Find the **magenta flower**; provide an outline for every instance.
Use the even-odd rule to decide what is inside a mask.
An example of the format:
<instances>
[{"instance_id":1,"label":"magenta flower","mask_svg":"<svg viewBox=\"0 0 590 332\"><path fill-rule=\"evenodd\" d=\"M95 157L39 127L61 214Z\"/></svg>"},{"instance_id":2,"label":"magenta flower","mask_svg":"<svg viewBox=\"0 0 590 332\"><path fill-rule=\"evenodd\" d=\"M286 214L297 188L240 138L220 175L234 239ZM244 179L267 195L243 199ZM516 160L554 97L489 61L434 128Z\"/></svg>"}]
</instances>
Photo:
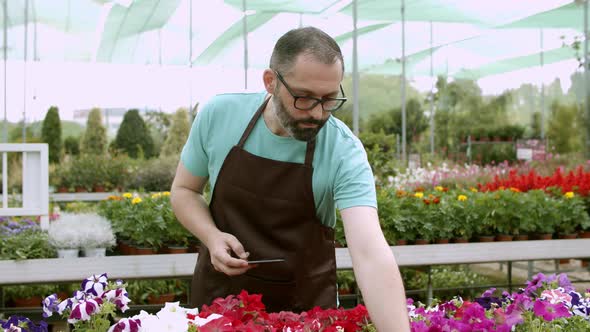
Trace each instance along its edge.
<instances>
[{"instance_id":1,"label":"magenta flower","mask_svg":"<svg viewBox=\"0 0 590 332\"><path fill-rule=\"evenodd\" d=\"M141 326L141 320L139 319L131 319L125 318L120 320L117 324L113 325L108 331L109 332L138 332Z\"/></svg>"},{"instance_id":2,"label":"magenta flower","mask_svg":"<svg viewBox=\"0 0 590 332\"><path fill-rule=\"evenodd\" d=\"M99 297L94 299L89 299L81 301L75 305L70 314L68 321L69 323L73 324L81 320L85 321L86 320L90 320L91 316L96 313L100 312L100 305L102 304L102 300Z\"/></svg>"},{"instance_id":3,"label":"magenta flower","mask_svg":"<svg viewBox=\"0 0 590 332\"><path fill-rule=\"evenodd\" d=\"M542 299L546 300L553 304L559 303L563 303L569 306L571 304L572 300L572 296L566 293L564 293L564 288L560 288L558 289L546 290L542 292L541 296L541 300Z\"/></svg>"},{"instance_id":4,"label":"magenta flower","mask_svg":"<svg viewBox=\"0 0 590 332\"><path fill-rule=\"evenodd\" d=\"M543 319L547 321L551 321L557 318L567 317L571 317L571 314L568 309L563 303L553 304L547 301L538 300L535 301L533 310L536 316L543 317Z\"/></svg>"},{"instance_id":5,"label":"magenta flower","mask_svg":"<svg viewBox=\"0 0 590 332\"><path fill-rule=\"evenodd\" d=\"M116 289L110 290L103 293L102 298L108 301L113 303L124 313L128 308L129 310L128 303L132 301L128 298L128 294L124 288L118 288Z\"/></svg>"}]
</instances>

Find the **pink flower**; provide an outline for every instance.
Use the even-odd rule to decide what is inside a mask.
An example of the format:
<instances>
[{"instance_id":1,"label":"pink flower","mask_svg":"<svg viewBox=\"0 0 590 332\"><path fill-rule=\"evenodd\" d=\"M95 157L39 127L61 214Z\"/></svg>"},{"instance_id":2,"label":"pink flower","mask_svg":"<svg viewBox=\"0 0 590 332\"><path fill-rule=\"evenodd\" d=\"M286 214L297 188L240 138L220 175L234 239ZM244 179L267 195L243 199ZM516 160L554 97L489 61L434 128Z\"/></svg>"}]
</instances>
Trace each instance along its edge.
<instances>
[{"instance_id":1,"label":"pink flower","mask_svg":"<svg viewBox=\"0 0 590 332\"><path fill-rule=\"evenodd\" d=\"M80 320L84 321L86 320L90 320L91 316L96 313L100 312L100 305L102 304L102 300L98 298L93 299L89 299L78 302L74 307L71 312L68 321L69 323L73 324Z\"/></svg>"},{"instance_id":2,"label":"pink flower","mask_svg":"<svg viewBox=\"0 0 590 332\"><path fill-rule=\"evenodd\" d=\"M111 327L108 331L109 332L138 332L141 326L141 320L139 319L133 319L123 318L116 324L112 326Z\"/></svg>"},{"instance_id":3,"label":"pink flower","mask_svg":"<svg viewBox=\"0 0 590 332\"><path fill-rule=\"evenodd\" d=\"M547 321L551 321L557 318L567 317L571 317L571 314L566 306L562 303L552 304L547 301L537 300L534 304L533 310L536 316L540 316Z\"/></svg>"},{"instance_id":4,"label":"pink flower","mask_svg":"<svg viewBox=\"0 0 590 332\"><path fill-rule=\"evenodd\" d=\"M571 304L572 298L573 297L566 293L564 293L559 289L554 289L550 290L547 290L543 291L541 295L541 299L543 299L548 300L551 304L564 303L568 305Z\"/></svg>"}]
</instances>

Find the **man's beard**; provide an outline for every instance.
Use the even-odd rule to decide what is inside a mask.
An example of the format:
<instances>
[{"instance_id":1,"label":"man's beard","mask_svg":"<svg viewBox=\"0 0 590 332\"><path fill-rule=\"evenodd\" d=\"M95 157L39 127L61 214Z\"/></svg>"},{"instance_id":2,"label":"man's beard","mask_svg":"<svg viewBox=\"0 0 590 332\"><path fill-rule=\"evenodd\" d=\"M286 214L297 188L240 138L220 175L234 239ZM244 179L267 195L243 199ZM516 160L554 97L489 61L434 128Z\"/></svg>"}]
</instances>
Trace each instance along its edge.
<instances>
[{"instance_id":1,"label":"man's beard","mask_svg":"<svg viewBox=\"0 0 590 332\"><path fill-rule=\"evenodd\" d=\"M298 140L303 141L310 141L316 137L319 131L327 121L329 117L324 120L317 120L311 117L307 118L308 119L297 120L290 115L287 109L276 93L272 96L273 110L277 116L282 127L286 130L289 135ZM315 124L318 126L314 128L302 128L298 125L303 123L308 124Z\"/></svg>"}]
</instances>

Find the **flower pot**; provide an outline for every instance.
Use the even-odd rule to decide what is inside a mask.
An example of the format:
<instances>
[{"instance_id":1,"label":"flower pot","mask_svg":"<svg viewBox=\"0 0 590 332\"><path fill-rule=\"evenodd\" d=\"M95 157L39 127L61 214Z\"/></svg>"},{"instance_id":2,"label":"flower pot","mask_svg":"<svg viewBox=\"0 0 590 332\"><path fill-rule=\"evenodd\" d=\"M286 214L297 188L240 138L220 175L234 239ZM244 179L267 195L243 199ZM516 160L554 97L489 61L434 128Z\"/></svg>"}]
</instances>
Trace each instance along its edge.
<instances>
[{"instance_id":1,"label":"flower pot","mask_svg":"<svg viewBox=\"0 0 590 332\"><path fill-rule=\"evenodd\" d=\"M119 247L121 254L126 255L131 255L131 246L126 242L123 241L119 242Z\"/></svg>"},{"instance_id":2,"label":"flower pot","mask_svg":"<svg viewBox=\"0 0 590 332\"><path fill-rule=\"evenodd\" d=\"M467 243L469 242L467 238L453 238L452 242L455 243Z\"/></svg>"},{"instance_id":3,"label":"flower pot","mask_svg":"<svg viewBox=\"0 0 590 332\"><path fill-rule=\"evenodd\" d=\"M59 187L57 191L59 193L68 193L69 191L70 190L66 187Z\"/></svg>"},{"instance_id":4,"label":"flower pot","mask_svg":"<svg viewBox=\"0 0 590 332\"><path fill-rule=\"evenodd\" d=\"M403 239L400 239L395 241L395 245L398 246L407 245L407 240Z\"/></svg>"},{"instance_id":5,"label":"flower pot","mask_svg":"<svg viewBox=\"0 0 590 332\"><path fill-rule=\"evenodd\" d=\"M449 239L436 239L435 242L437 244L447 244L449 243Z\"/></svg>"},{"instance_id":6,"label":"flower pot","mask_svg":"<svg viewBox=\"0 0 590 332\"><path fill-rule=\"evenodd\" d=\"M192 243L190 244L189 245L188 252L193 253L199 253L200 251L200 244ZM345 248L340 243L336 242L336 248Z\"/></svg>"},{"instance_id":7,"label":"flower pot","mask_svg":"<svg viewBox=\"0 0 590 332\"><path fill-rule=\"evenodd\" d=\"M479 242L493 242L495 238L494 236L479 236L478 239Z\"/></svg>"},{"instance_id":8,"label":"flower pot","mask_svg":"<svg viewBox=\"0 0 590 332\"><path fill-rule=\"evenodd\" d=\"M429 244L430 241L425 239L416 239L415 242L416 245L424 245Z\"/></svg>"},{"instance_id":9,"label":"flower pot","mask_svg":"<svg viewBox=\"0 0 590 332\"><path fill-rule=\"evenodd\" d=\"M79 257L79 250L77 249L57 249L58 258L75 258Z\"/></svg>"},{"instance_id":10,"label":"flower pot","mask_svg":"<svg viewBox=\"0 0 590 332\"><path fill-rule=\"evenodd\" d=\"M548 233L544 234L537 234L536 238L538 239L536 240L551 240L553 236L552 234Z\"/></svg>"},{"instance_id":11,"label":"flower pot","mask_svg":"<svg viewBox=\"0 0 590 332\"><path fill-rule=\"evenodd\" d=\"M516 241L525 241L529 239L529 236L526 234L517 234L519 235L515 235L513 240Z\"/></svg>"},{"instance_id":12,"label":"flower pot","mask_svg":"<svg viewBox=\"0 0 590 332\"><path fill-rule=\"evenodd\" d=\"M156 296L152 295L148 295L148 297L147 299L149 304L164 304L167 302L173 302L174 300L175 295L173 294L161 294L163 295Z\"/></svg>"},{"instance_id":13,"label":"flower pot","mask_svg":"<svg viewBox=\"0 0 590 332\"><path fill-rule=\"evenodd\" d=\"M182 246L168 246L166 252L170 254L176 254L187 253L188 251L188 247Z\"/></svg>"},{"instance_id":14,"label":"flower pot","mask_svg":"<svg viewBox=\"0 0 590 332\"><path fill-rule=\"evenodd\" d=\"M580 231L578 235L579 235L579 238L590 238L590 231Z\"/></svg>"},{"instance_id":15,"label":"flower pot","mask_svg":"<svg viewBox=\"0 0 590 332\"><path fill-rule=\"evenodd\" d=\"M495 240L498 241L502 241L500 242L507 241L512 241L514 236L513 235L501 234L500 235L496 235Z\"/></svg>"},{"instance_id":16,"label":"flower pot","mask_svg":"<svg viewBox=\"0 0 590 332\"><path fill-rule=\"evenodd\" d=\"M575 239L577 238L577 234L575 233L571 234L559 234L559 239Z\"/></svg>"},{"instance_id":17,"label":"flower pot","mask_svg":"<svg viewBox=\"0 0 590 332\"><path fill-rule=\"evenodd\" d=\"M32 296L34 297L26 298L16 298L14 299L14 303L15 307L41 307L42 299L40 296Z\"/></svg>"},{"instance_id":18,"label":"flower pot","mask_svg":"<svg viewBox=\"0 0 590 332\"><path fill-rule=\"evenodd\" d=\"M83 248L83 256L86 257L105 257L106 255L106 248Z\"/></svg>"},{"instance_id":19,"label":"flower pot","mask_svg":"<svg viewBox=\"0 0 590 332\"><path fill-rule=\"evenodd\" d=\"M559 264L568 264L570 263L570 259L559 259Z\"/></svg>"},{"instance_id":20,"label":"flower pot","mask_svg":"<svg viewBox=\"0 0 590 332\"><path fill-rule=\"evenodd\" d=\"M96 192L106 192L106 190L104 186L100 185L94 185L93 187L93 191Z\"/></svg>"},{"instance_id":21,"label":"flower pot","mask_svg":"<svg viewBox=\"0 0 590 332\"><path fill-rule=\"evenodd\" d=\"M79 187L75 187L75 192L78 193L85 193L89 191L84 187L81 187L77 186Z\"/></svg>"},{"instance_id":22,"label":"flower pot","mask_svg":"<svg viewBox=\"0 0 590 332\"><path fill-rule=\"evenodd\" d=\"M135 248L135 255L152 255L157 254L157 250L156 250L152 248L139 247Z\"/></svg>"}]
</instances>

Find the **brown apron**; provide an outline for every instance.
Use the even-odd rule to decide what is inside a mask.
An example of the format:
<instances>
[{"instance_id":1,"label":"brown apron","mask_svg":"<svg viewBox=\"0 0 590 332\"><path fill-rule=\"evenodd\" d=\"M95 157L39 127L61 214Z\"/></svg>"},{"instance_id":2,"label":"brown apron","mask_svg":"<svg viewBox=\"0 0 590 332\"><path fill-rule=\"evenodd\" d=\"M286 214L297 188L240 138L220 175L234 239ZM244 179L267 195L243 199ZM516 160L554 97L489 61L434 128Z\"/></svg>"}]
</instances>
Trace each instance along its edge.
<instances>
[{"instance_id":1,"label":"brown apron","mask_svg":"<svg viewBox=\"0 0 590 332\"><path fill-rule=\"evenodd\" d=\"M304 164L272 160L251 154L243 148L246 140L260 117L267 103L267 98L254 115L237 145L232 148L224 161L217 180L210 205L210 209L213 219L220 230L234 235L250 253L249 260L277 258L285 258L285 262L261 264L242 275L230 277L213 269L207 248L201 249L192 282L191 305L200 308L205 304L210 305L216 298L238 293L243 289L252 294L262 294L262 301L266 306L267 312L290 311L298 312L318 306L325 308L336 308L336 265L333 229L322 225L317 217L312 188L312 163L316 140L308 142Z\"/></svg>"}]
</instances>

